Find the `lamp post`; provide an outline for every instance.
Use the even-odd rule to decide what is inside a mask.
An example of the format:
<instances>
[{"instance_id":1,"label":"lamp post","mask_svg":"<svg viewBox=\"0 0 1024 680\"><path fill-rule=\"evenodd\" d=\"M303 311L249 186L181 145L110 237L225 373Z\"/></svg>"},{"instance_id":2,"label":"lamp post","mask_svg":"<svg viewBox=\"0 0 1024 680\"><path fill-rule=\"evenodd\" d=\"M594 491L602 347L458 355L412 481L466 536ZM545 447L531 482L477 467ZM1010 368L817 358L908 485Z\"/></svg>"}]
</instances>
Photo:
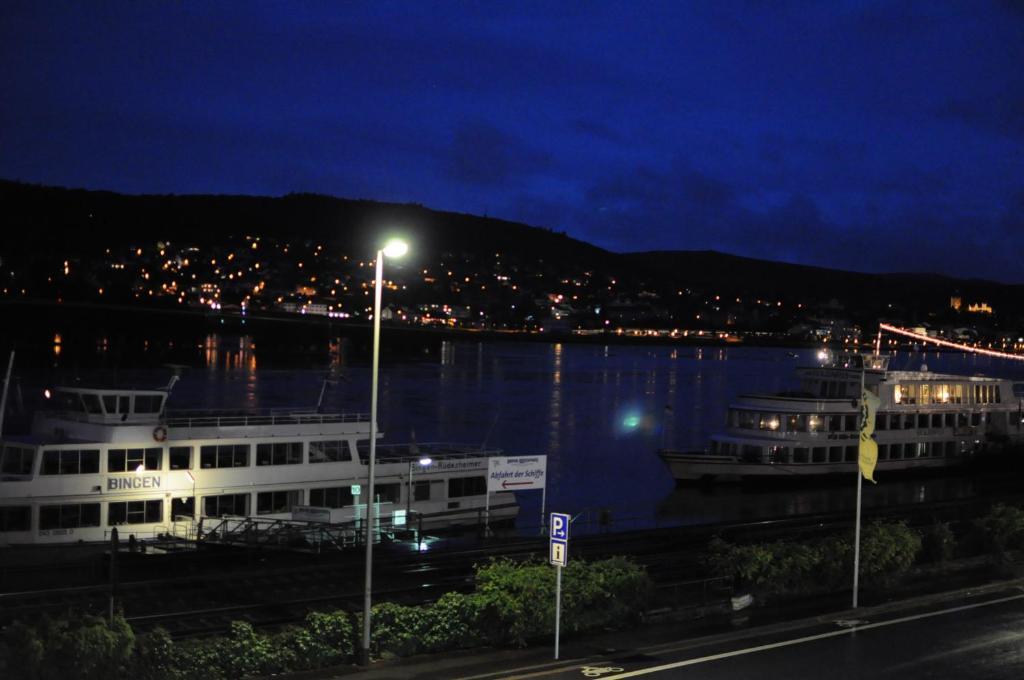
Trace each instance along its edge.
<instances>
[{"instance_id":1,"label":"lamp post","mask_svg":"<svg viewBox=\"0 0 1024 680\"><path fill-rule=\"evenodd\" d=\"M428 457L422 457L417 461L409 460L408 482L407 505L407 521L411 521L411 503L413 492L413 463L417 462L421 467L425 467L431 465L432 459Z\"/></svg>"},{"instance_id":2,"label":"lamp post","mask_svg":"<svg viewBox=\"0 0 1024 680\"><path fill-rule=\"evenodd\" d=\"M361 665L368 665L370 660L372 565L373 529L376 520L374 500L376 440L377 436L377 404L380 326L382 287L383 260L384 256L396 258L405 254L409 248L406 243L398 239L391 239L382 249L378 250L376 260L375 291L373 319L373 330L371 384L370 442L367 487L367 517L365 537L366 546L365 557L365 576L362 643L358 660Z\"/></svg>"}]
</instances>

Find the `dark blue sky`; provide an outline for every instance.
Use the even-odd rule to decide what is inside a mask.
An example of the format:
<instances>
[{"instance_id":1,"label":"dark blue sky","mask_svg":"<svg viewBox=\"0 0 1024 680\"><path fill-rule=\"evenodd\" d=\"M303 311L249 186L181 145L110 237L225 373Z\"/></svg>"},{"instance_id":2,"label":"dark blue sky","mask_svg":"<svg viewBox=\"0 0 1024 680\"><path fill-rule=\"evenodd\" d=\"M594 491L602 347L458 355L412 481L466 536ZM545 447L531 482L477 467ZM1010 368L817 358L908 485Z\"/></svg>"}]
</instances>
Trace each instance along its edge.
<instances>
[{"instance_id":1,"label":"dark blue sky","mask_svg":"<svg viewBox=\"0 0 1024 680\"><path fill-rule=\"evenodd\" d=\"M7 0L0 7L0 178L129 192L282 194L297 191L423 204L435 208L495 216L553 228L612 250L703 249L866 271L932 271L1024 283L1024 3L1018 2L504 2L59 2Z\"/></svg>"}]
</instances>

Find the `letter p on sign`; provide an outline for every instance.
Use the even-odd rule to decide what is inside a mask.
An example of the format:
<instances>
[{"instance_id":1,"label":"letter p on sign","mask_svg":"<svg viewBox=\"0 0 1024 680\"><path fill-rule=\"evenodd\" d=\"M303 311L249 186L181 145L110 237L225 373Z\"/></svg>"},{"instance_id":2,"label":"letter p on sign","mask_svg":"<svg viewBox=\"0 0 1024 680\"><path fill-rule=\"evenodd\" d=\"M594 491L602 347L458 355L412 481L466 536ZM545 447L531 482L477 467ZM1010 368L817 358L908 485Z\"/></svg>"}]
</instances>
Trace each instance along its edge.
<instances>
[{"instance_id":1,"label":"letter p on sign","mask_svg":"<svg viewBox=\"0 0 1024 680\"><path fill-rule=\"evenodd\" d=\"M550 539L568 540L570 518L568 514L558 513L552 513L550 517Z\"/></svg>"}]
</instances>

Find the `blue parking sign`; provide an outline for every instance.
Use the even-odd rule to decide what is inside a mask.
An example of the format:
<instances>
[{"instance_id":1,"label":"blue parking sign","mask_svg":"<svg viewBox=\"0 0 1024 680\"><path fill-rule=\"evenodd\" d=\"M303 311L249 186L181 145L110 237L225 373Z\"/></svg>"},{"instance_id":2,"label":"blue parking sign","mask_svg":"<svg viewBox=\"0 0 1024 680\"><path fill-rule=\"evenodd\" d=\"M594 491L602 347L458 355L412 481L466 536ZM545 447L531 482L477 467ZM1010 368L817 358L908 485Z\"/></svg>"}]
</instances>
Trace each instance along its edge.
<instances>
[{"instance_id":1,"label":"blue parking sign","mask_svg":"<svg viewBox=\"0 0 1024 680\"><path fill-rule=\"evenodd\" d=\"M568 541L569 535L570 515L562 513L551 513L550 518L550 538L562 541Z\"/></svg>"}]
</instances>

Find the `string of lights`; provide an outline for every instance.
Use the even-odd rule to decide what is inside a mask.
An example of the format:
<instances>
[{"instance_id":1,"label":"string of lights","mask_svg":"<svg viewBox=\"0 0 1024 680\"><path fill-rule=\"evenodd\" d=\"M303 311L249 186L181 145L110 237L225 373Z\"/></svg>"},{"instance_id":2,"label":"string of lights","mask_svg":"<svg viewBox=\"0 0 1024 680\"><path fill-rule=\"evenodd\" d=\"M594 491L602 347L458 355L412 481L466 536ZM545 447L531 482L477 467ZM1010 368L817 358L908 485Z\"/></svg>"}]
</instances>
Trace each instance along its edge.
<instances>
[{"instance_id":1,"label":"string of lights","mask_svg":"<svg viewBox=\"0 0 1024 680\"><path fill-rule=\"evenodd\" d=\"M886 331L942 346L966 352L1013 360L1024 361L1024 355L1007 353L995 350L975 347L968 345L931 337L925 334L919 333L880 322L879 327L881 331Z\"/></svg>"}]
</instances>

